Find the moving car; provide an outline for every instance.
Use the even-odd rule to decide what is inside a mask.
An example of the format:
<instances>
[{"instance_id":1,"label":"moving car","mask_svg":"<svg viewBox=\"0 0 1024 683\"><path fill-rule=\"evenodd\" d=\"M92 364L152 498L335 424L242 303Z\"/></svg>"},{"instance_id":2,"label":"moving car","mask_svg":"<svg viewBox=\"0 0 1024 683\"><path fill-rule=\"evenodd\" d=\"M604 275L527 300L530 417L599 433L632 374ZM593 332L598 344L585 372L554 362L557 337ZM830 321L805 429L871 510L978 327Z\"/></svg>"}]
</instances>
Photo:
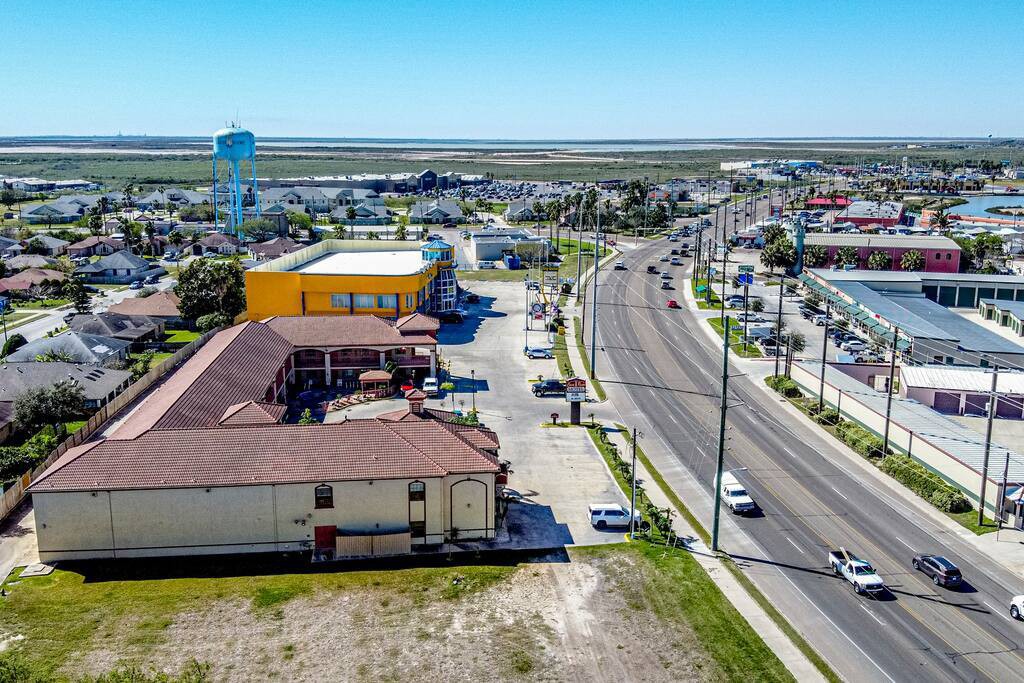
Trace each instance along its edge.
<instances>
[{"instance_id":1,"label":"moving car","mask_svg":"<svg viewBox=\"0 0 1024 683\"><path fill-rule=\"evenodd\" d=\"M532 390L534 395L538 397L553 394L565 394L565 384L559 380L552 379L548 379L532 384Z\"/></svg>"},{"instance_id":2,"label":"moving car","mask_svg":"<svg viewBox=\"0 0 1024 683\"><path fill-rule=\"evenodd\" d=\"M653 265L648 265L646 271L649 274L655 274L659 272L657 266Z\"/></svg>"},{"instance_id":3,"label":"moving car","mask_svg":"<svg viewBox=\"0 0 1024 683\"><path fill-rule=\"evenodd\" d=\"M914 569L922 572L931 578L935 585L950 588L956 588L961 585L963 578L959 568L945 557L925 554L919 554L913 558L912 563Z\"/></svg>"},{"instance_id":4,"label":"moving car","mask_svg":"<svg viewBox=\"0 0 1024 683\"><path fill-rule=\"evenodd\" d=\"M669 299L666 304L669 309L679 309L681 308L677 301L673 299Z\"/></svg>"},{"instance_id":5,"label":"moving car","mask_svg":"<svg viewBox=\"0 0 1024 683\"><path fill-rule=\"evenodd\" d=\"M682 260L678 257L674 257L670 260L671 265L678 266L682 265Z\"/></svg>"},{"instance_id":6,"label":"moving car","mask_svg":"<svg viewBox=\"0 0 1024 683\"><path fill-rule=\"evenodd\" d=\"M589 504L588 509L591 524L598 529L615 528L628 528L630 524L630 511L620 504ZM638 527L642 522L642 517L639 511L634 511L633 521Z\"/></svg>"},{"instance_id":7,"label":"moving car","mask_svg":"<svg viewBox=\"0 0 1024 683\"><path fill-rule=\"evenodd\" d=\"M672 279L672 277L667 271L663 271L660 275L661 279L665 280Z\"/></svg>"},{"instance_id":8,"label":"moving car","mask_svg":"<svg viewBox=\"0 0 1024 683\"><path fill-rule=\"evenodd\" d=\"M741 323L747 322L748 323L765 322L765 319L757 313L740 313L735 316L736 320Z\"/></svg>"},{"instance_id":9,"label":"moving car","mask_svg":"<svg viewBox=\"0 0 1024 683\"><path fill-rule=\"evenodd\" d=\"M531 359L548 359L553 358L552 350L548 348L534 347L526 348L525 355Z\"/></svg>"},{"instance_id":10,"label":"moving car","mask_svg":"<svg viewBox=\"0 0 1024 683\"><path fill-rule=\"evenodd\" d=\"M436 377L428 377L423 380L422 391L428 396L437 396L439 392L439 383Z\"/></svg>"},{"instance_id":11,"label":"moving car","mask_svg":"<svg viewBox=\"0 0 1024 683\"><path fill-rule=\"evenodd\" d=\"M663 280L661 283L661 289L666 290L674 289L673 288L672 284L667 280Z\"/></svg>"},{"instance_id":12,"label":"moving car","mask_svg":"<svg viewBox=\"0 0 1024 683\"><path fill-rule=\"evenodd\" d=\"M660 262L669 262L670 260L670 256L666 255L662 255L659 259Z\"/></svg>"},{"instance_id":13,"label":"moving car","mask_svg":"<svg viewBox=\"0 0 1024 683\"><path fill-rule=\"evenodd\" d=\"M626 266L624 262L622 261L616 261L614 267L615 270L626 270Z\"/></svg>"},{"instance_id":14,"label":"moving car","mask_svg":"<svg viewBox=\"0 0 1024 683\"><path fill-rule=\"evenodd\" d=\"M884 593L886 589L883 580L875 571L869 562L860 559L843 548L838 549L840 550L828 552L828 562L835 574L842 577L853 585L855 592L859 595L866 593L873 595L878 595Z\"/></svg>"},{"instance_id":15,"label":"moving car","mask_svg":"<svg viewBox=\"0 0 1024 683\"><path fill-rule=\"evenodd\" d=\"M1024 595L1017 595L1011 599L1010 610L1010 614L1013 619L1020 619L1023 612L1024 614Z\"/></svg>"},{"instance_id":16,"label":"moving car","mask_svg":"<svg viewBox=\"0 0 1024 683\"><path fill-rule=\"evenodd\" d=\"M721 497L723 502L727 505L733 514L740 514L748 512L752 512L756 509L756 505L747 492L731 472L723 472L721 479Z\"/></svg>"}]
</instances>

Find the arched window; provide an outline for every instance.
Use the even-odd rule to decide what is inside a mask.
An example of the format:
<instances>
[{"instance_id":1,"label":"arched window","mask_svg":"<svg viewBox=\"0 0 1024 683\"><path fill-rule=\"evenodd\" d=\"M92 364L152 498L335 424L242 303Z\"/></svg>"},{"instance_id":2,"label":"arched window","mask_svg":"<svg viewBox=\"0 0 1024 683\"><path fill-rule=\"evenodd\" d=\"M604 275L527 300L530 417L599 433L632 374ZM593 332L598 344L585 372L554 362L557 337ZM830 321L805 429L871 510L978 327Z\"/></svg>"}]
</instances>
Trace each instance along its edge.
<instances>
[{"instance_id":1,"label":"arched window","mask_svg":"<svg viewBox=\"0 0 1024 683\"><path fill-rule=\"evenodd\" d=\"M423 482L416 481L409 483L409 501L425 501L425 485Z\"/></svg>"},{"instance_id":2,"label":"arched window","mask_svg":"<svg viewBox=\"0 0 1024 683\"><path fill-rule=\"evenodd\" d=\"M315 487L315 509L333 508L333 490L331 486L324 484Z\"/></svg>"}]
</instances>

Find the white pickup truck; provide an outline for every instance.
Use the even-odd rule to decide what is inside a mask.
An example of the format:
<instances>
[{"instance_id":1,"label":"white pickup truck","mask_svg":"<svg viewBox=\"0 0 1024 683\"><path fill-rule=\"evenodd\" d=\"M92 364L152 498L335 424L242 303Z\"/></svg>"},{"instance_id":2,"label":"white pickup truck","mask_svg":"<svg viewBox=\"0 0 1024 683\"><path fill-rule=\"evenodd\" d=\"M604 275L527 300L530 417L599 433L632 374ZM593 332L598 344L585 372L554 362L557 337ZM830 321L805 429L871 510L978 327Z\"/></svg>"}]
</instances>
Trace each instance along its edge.
<instances>
[{"instance_id":1,"label":"white pickup truck","mask_svg":"<svg viewBox=\"0 0 1024 683\"><path fill-rule=\"evenodd\" d=\"M874 569L869 562L860 559L851 553L847 552L843 547L838 550L829 552L828 559L834 573L843 577L852 584L856 593L860 595L867 593L873 596L883 594L886 590L884 582Z\"/></svg>"},{"instance_id":2,"label":"white pickup truck","mask_svg":"<svg viewBox=\"0 0 1024 683\"><path fill-rule=\"evenodd\" d=\"M723 501L734 514L740 514L756 511L756 505L747 492L745 488L735 477L732 473L727 471L722 473L721 482L721 496Z\"/></svg>"}]
</instances>

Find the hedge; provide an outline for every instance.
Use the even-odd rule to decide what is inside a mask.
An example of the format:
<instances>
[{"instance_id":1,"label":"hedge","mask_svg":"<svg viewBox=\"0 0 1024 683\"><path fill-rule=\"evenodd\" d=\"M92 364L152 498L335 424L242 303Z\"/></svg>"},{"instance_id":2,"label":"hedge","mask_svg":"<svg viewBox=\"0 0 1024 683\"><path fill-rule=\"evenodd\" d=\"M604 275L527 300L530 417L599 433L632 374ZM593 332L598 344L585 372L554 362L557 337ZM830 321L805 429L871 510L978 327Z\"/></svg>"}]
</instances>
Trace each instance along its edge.
<instances>
[{"instance_id":1,"label":"hedge","mask_svg":"<svg viewBox=\"0 0 1024 683\"><path fill-rule=\"evenodd\" d=\"M769 387L788 398L801 398L802 394L796 382L789 378L780 375L778 376L768 376L765 380Z\"/></svg>"},{"instance_id":2,"label":"hedge","mask_svg":"<svg viewBox=\"0 0 1024 683\"><path fill-rule=\"evenodd\" d=\"M908 456L890 455L882 461L880 468L885 472L912 490L940 510L951 513L967 512L973 508L962 492L946 483L938 476L912 460Z\"/></svg>"},{"instance_id":3,"label":"hedge","mask_svg":"<svg viewBox=\"0 0 1024 683\"><path fill-rule=\"evenodd\" d=\"M880 459L887 454L883 451L884 441L854 422L842 420L835 425L836 433L840 439L864 457Z\"/></svg>"}]
</instances>

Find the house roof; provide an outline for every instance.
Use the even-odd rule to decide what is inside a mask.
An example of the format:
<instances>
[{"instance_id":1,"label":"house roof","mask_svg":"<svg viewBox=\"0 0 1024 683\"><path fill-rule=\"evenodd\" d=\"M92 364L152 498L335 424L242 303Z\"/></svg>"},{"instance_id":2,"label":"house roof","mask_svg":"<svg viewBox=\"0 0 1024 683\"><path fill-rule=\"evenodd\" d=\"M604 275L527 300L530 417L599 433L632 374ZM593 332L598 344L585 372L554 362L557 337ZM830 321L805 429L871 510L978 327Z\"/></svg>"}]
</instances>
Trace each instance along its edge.
<instances>
[{"instance_id":1,"label":"house roof","mask_svg":"<svg viewBox=\"0 0 1024 683\"><path fill-rule=\"evenodd\" d=\"M131 343L113 338L68 330L52 337L45 337L29 342L7 356L7 362L27 362L36 360L38 356L57 354L68 357L69 362L88 364L101 364L112 357L119 356Z\"/></svg>"},{"instance_id":2,"label":"house roof","mask_svg":"<svg viewBox=\"0 0 1024 683\"><path fill-rule=\"evenodd\" d=\"M132 340L136 340L153 332L160 327L161 321L142 315L126 315L108 311L94 314L77 314L69 322L70 329L80 332L103 336Z\"/></svg>"},{"instance_id":3,"label":"house roof","mask_svg":"<svg viewBox=\"0 0 1024 683\"><path fill-rule=\"evenodd\" d=\"M124 269L135 270L149 268L149 262L142 258L131 253L126 250L122 250L108 255L104 256L96 261L80 267L76 269L76 272L85 273L99 273L113 269Z\"/></svg>"},{"instance_id":4,"label":"house roof","mask_svg":"<svg viewBox=\"0 0 1024 683\"><path fill-rule=\"evenodd\" d=\"M440 322L435 318L418 312L398 318L394 325L403 334L422 332L437 332L440 327Z\"/></svg>"},{"instance_id":5,"label":"house roof","mask_svg":"<svg viewBox=\"0 0 1024 683\"><path fill-rule=\"evenodd\" d=\"M375 418L327 424L257 425L231 426L209 429L151 430L132 439L109 439L85 444L69 450L31 485L35 494L56 491L203 487L427 477L500 471L495 457L471 445L460 430L450 430L436 421L386 422Z\"/></svg>"},{"instance_id":6,"label":"house roof","mask_svg":"<svg viewBox=\"0 0 1024 683\"><path fill-rule=\"evenodd\" d=\"M418 202L413 205L410 211L410 217L422 217L437 212L441 213L450 218L460 218L464 215L460 207L455 201L447 200L437 200L429 202Z\"/></svg>"},{"instance_id":7,"label":"house roof","mask_svg":"<svg viewBox=\"0 0 1024 683\"><path fill-rule=\"evenodd\" d=\"M45 234L37 234L24 241L26 245L34 241L38 241L49 249L58 249L71 243L67 241Z\"/></svg>"},{"instance_id":8,"label":"house roof","mask_svg":"<svg viewBox=\"0 0 1024 683\"><path fill-rule=\"evenodd\" d=\"M221 233L214 233L203 238L198 241L200 245L208 247L216 247L225 244L239 245L240 241L235 237Z\"/></svg>"},{"instance_id":9,"label":"house roof","mask_svg":"<svg viewBox=\"0 0 1024 683\"><path fill-rule=\"evenodd\" d=\"M4 261L9 270L16 270L28 268L46 268L57 264L57 260L46 256L35 254L20 254Z\"/></svg>"},{"instance_id":10,"label":"house roof","mask_svg":"<svg viewBox=\"0 0 1024 683\"><path fill-rule=\"evenodd\" d=\"M415 334L416 329L408 330L414 334L405 334L406 330L401 330L391 321L375 316L290 316L269 318L265 322L268 327L297 347L401 346L406 345L435 346L438 342L430 336Z\"/></svg>"},{"instance_id":11,"label":"house roof","mask_svg":"<svg viewBox=\"0 0 1024 683\"><path fill-rule=\"evenodd\" d=\"M805 238L805 245L848 246L882 249L886 248L919 249L941 249L959 253L960 248L955 241L943 236L872 235L841 233L806 233Z\"/></svg>"},{"instance_id":12,"label":"house roof","mask_svg":"<svg viewBox=\"0 0 1024 683\"><path fill-rule=\"evenodd\" d=\"M246 401L229 407L218 421L218 425L227 426L254 424L279 423L287 411L287 405L260 401Z\"/></svg>"},{"instance_id":13,"label":"house roof","mask_svg":"<svg viewBox=\"0 0 1024 683\"><path fill-rule=\"evenodd\" d=\"M62 281L66 279L67 275L60 271L38 268L29 268L14 275L0 279L0 291L15 290L26 290L34 286L40 285L43 281Z\"/></svg>"},{"instance_id":14,"label":"house roof","mask_svg":"<svg viewBox=\"0 0 1024 683\"><path fill-rule=\"evenodd\" d=\"M303 248L303 245L288 237L278 237L261 243L252 243L248 245L249 251L254 254L259 254L269 257L276 257Z\"/></svg>"},{"instance_id":15,"label":"house roof","mask_svg":"<svg viewBox=\"0 0 1024 683\"><path fill-rule=\"evenodd\" d=\"M180 317L180 298L172 291L162 290L145 297L129 297L116 304L111 305L108 309L109 312L135 316L170 317Z\"/></svg>"},{"instance_id":16,"label":"house roof","mask_svg":"<svg viewBox=\"0 0 1024 683\"><path fill-rule=\"evenodd\" d=\"M51 386L60 381L72 381L82 386L87 399L92 400L104 399L112 392L131 378L131 372L88 365L63 362L14 362L0 364L0 401L12 400L26 390Z\"/></svg>"},{"instance_id":17,"label":"house roof","mask_svg":"<svg viewBox=\"0 0 1024 683\"><path fill-rule=\"evenodd\" d=\"M969 391L979 393L988 393L991 389L992 375L991 370L949 366L901 366L900 371L900 382L903 386L945 390ZM1000 371L997 380L997 393L1004 394L1024 395L1024 372Z\"/></svg>"},{"instance_id":18,"label":"house roof","mask_svg":"<svg viewBox=\"0 0 1024 683\"><path fill-rule=\"evenodd\" d=\"M118 249L123 249L123 242L106 236L90 236L83 239L68 246L69 250L74 250L91 248L101 244L105 244Z\"/></svg>"},{"instance_id":19,"label":"house roof","mask_svg":"<svg viewBox=\"0 0 1024 683\"><path fill-rule=\"evenodd\" d=\"M392 377L391 373L384 370L381 370L369 370L364 372L359 375L359 381L374 382L390 381Z\"/></svg>"}]
</instances>

